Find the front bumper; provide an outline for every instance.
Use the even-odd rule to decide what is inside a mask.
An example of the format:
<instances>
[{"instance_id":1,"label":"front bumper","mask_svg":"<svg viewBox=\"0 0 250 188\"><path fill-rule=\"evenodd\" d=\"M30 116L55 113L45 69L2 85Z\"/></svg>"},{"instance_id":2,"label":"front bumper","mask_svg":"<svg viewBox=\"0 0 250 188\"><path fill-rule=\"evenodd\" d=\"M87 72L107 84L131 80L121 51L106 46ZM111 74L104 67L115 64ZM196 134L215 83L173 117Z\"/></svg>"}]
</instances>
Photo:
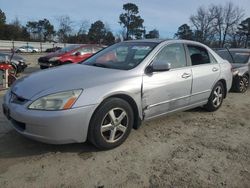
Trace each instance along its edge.
<instances>
[{"instance_id":1,"label":"front bumper","mask_svg":"<svg viewBox=\"0 0 250 188\"><path fill-rule=\"evenodd\" d=\"M15 130L21 134L29 138L39 141L52 144L62 144L80 142L85 142L87 138L88 128L91 117L97 105L92 105L83 107L70 109L71 110L53 111L29 110L25 105L17 104L8 101L9 96L5 99L3 105L3 109L4 113L11 122Z\"/></svg>"}]
</instances>

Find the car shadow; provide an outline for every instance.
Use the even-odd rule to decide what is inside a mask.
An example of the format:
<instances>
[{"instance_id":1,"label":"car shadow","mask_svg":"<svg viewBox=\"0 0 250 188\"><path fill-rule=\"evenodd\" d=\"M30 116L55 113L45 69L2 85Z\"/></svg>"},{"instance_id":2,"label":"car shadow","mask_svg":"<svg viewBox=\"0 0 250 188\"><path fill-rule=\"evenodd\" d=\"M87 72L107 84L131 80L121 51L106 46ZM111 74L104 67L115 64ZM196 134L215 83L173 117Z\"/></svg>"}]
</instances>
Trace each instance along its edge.
<instances>
[{"instance_id":1,"label":"car shadow","mask_svg":"<svg viewBox=\"0 0 250 188\"><path fill-rule=\"evenodd\" d=\"M47 144L31 140L31 139L26 138L12 130L12 131L9 132L5 134L0 137L0 159L3 158L16 158L21 157L34 156L49 153L76 153L80 155L82 155L93 152L97 152L99 150L92 145L87 143L63 144L65 145L55 145Z\"/></svg>"},{"instance_id":2,"label":"car shadow","mask_svg":"<svg viewBox=\"0 0 250 188\"><path fill-rule=\"evenodd\" d=\"M201 107L196 107L198 108L189 109L191 110L187 110L184 112L194 112L205 113L209 113L206 109Z\"/></svg>"}]
</instances>

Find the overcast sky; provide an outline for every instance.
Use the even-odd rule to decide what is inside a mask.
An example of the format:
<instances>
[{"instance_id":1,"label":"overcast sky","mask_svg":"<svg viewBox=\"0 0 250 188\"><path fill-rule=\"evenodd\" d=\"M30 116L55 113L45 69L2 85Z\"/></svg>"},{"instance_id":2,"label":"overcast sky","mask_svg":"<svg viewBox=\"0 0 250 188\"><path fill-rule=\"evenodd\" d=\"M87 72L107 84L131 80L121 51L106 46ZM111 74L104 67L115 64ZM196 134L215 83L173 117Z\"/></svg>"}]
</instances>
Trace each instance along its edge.
<instances>
[{"instance_id":1,"label":"overcast sky","mask_svg":"<svg viewBox=\"0 0 250 188\"><path fill-rule=\"evenodd\" d=\"M172 38L179 26L185 23L190 24L189 19L190 15L194 14L199 6L208 6L212 3L217 4L225 4L229 0L150 0L132 0L130 1L124 0L50 0L0 0L0 7L5 13L7 18L7 22L12 22L17 16L23 25L28 21L36 21L40 19L47 18L55 25L57 25L57 18L62 15L67 15L73 20L77 30L77 26L81 23L81 20L88 20L90 24L97 20L101 20L105 23L107 23L113 32L116 33L122 29L118 22L119 20L119 16L123 10L122 9L122 5L129 2L134 3L138 6L141 17L145 20L144 25L147 30L158 29L162 38L166 38L167 37ZM245 17L250 17L250 0L236 0L238 1L231 1L236 5L245 10Z\"/></svg>"}]
</instances>

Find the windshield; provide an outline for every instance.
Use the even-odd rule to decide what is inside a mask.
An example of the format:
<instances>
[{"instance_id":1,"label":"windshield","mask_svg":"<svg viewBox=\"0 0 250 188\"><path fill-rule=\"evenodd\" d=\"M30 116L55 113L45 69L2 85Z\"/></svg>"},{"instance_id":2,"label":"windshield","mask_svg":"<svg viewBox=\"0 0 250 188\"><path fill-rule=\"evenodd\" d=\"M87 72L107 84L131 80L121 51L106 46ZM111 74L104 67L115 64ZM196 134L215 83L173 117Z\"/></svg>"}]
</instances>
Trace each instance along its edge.
<instances>
[{"instance_id":1,"label":"windshield","mask_svg":"<svg viewBox=\"0 0 250 188\"><path fill-rule=\"evenodd\" d=\"M69 52L76 48L80 47L80 45L70 45L65 47L61 49L60 49L57 51L56 52L62 53L63 52L64 53Z\"/></svg>"},{"instance_id":2,"label":"windshield","mask_svg":"<svg viewBox=\"0 0 250 188\"><path fill-rule=\"evenodd\" d=\"M119 43L111 46L105 49L83 62L82 63L82 64L101 67L114 69L127 70L131 69L135 67L142 62L142 61L152 50L157 44L158 43L148 42L122 42L124 43Z\"/></svg>"},{"instance_id":3,"label":"windshield","mask_svg":"<svg viewBox=\"0 0 250 188\"><path fill-rule=\"evenodd\" d=\"M248 63L250 55L250 53L248 52L244 52L230 51L231 55L230 55L228 51L218 51L218 53L222 58L227 60L231 63L235 63L244 64ZM231 58L233 57L233 59ZM232 57L231 56L232 54Z\"/></svg>"}]
</instances>

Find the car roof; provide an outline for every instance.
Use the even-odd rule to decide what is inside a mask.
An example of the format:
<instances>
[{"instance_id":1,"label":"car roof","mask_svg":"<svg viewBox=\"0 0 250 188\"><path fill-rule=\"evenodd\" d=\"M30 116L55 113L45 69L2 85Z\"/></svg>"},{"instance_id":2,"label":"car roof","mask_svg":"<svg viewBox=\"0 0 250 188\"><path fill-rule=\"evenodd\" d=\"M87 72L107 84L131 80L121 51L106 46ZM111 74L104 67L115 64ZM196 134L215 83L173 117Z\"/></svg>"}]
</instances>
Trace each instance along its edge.
<instances>
[{"instance_id":1,"label":"car roof","mask_svg":"<svg viewBox=\"0 0 250 188\"><path fill-rule=\"evenodd\" d=\"M204 46L205 45L199 42L190 40L176 39L140 39L138 40L134 40L122 41L126 43L126 42L130 43L128 42L139 42L137 43L143 42L141 43L146 42L148 42L160 44L161 43L170 41L173 42L180 42L193 45L200 45Z\"/></svg>"}]
</instances>

